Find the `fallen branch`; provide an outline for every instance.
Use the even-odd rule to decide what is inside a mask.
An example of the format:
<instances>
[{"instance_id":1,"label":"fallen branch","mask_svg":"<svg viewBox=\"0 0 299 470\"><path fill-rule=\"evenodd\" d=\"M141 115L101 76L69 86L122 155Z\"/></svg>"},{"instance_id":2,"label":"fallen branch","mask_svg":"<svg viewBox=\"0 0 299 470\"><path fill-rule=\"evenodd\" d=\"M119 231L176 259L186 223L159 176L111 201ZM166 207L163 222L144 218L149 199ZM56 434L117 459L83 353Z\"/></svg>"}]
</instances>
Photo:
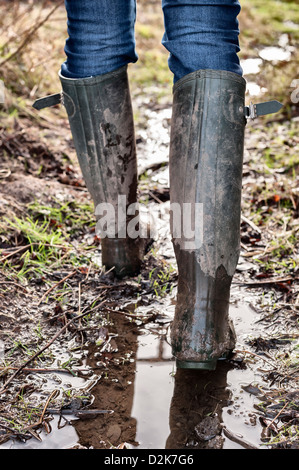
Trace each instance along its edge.
<instances>
[{"instance_id":1,"label":"fallen branch","mask_svg":"<svg viewBox=\"0 0 299 470\"><path fill-rule=\"evenodd\" d=\"M24 368L23 370L24 372L37 373L69 373L72 375L76 374L79 372L86 372L89 370L87 369L77 369L75 370L67 368ZM0 376L3 375L10 370L18 370L18 367L8 366L3 366L5 367L0 367Z\"/></svg>"},{"instance_id":2,"label":"fallen branch","mask_svg":"<svg viewBox=\"0 0 299 470\"><path fill-rule=\"evenodd\" d=\"M236 284L241 285L258 285L278 283L292 281L296 280L297 279L291 276L284 276L286 277L269 278L271 277L264 279L260 280L256 280L238 283L234 283Z\"/></svg>"},{"instance_id":3,"label":"fallen branch","mask_svg":"<svg viewBox=\"0 0 299 470\"><path fill-rule=\"evenodd\" d=\"M112 410L105 410L95 409L87 410L81 409L83 410L63 409L47 409L48 413L52 414L67 415L73 415L79 418L92 418L100 414L112 414L115 412Z\"/></svg>"},{"instance_id":4,"label":"fallen branch","mask_svg":"<svg viewBox=\"0 0 299 470\"><path fill-rule=\"evenodd\" d=\"M231 431L229 430L224 426L223 428L223 432L226 437L232 441L236 442L237 443L243 447L247 449L258 449L258 447L241 438L237 436Z\"/></svg>"}]
</instances>

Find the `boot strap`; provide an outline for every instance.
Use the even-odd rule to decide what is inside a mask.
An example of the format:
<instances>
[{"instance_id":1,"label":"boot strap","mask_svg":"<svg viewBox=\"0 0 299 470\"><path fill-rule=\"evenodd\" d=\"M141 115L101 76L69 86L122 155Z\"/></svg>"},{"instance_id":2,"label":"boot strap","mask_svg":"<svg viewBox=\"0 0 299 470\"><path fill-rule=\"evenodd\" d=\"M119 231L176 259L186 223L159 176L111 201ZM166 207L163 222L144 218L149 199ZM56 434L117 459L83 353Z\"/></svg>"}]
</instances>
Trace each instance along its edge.
<instances>
[{"instance_id":1,"label":"boot strap","mask_svg":"<svg viewBox=\"0 0 299 470\"><path fill-rule=\"evenodd\" d=\"M253 120L260 116L278 112L282 108L282 104L275 100L257 104L252 103L248 106L244 106L244 116ZM54 94L38 99L33 103L33 107L38 110L53 106L62 103L63 105L63 92Z\"/></svg>"},{"instance_id":2,"label":"boot strap","mask_svg":"<svg viewBox=\"0 0 299 470\"><path fill-rule=\"evenodd\" d=\"M283 105L279 102L275 100L271 101L255 104L251 103L249 106L245 106L244 109L244 114L246 118L249 118L253 120L260 116L266 115L278 112L282 107Z\"/></svg>"},{"instance_id":3,"label":"boot strap","mask_svg":"<svg viewBox=\"0 0 299 470\"><path fill-rule=\"evenodd\" d=\"M33 107L38 110L43 109L47 107L49 107L62 103L63 99L62 101L63 96L62 92L60 93L54 94L38 99L33 103Z\"/></svg>"}]
</instances>

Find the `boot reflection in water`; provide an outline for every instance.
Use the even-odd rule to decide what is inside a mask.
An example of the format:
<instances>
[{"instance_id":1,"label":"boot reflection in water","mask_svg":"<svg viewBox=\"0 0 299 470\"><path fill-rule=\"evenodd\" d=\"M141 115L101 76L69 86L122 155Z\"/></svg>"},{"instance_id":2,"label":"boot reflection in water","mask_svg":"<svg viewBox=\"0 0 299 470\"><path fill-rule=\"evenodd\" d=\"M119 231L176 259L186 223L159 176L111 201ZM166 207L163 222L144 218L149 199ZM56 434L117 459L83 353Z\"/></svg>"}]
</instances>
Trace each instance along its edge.
<instances>
[{"instance_id":1,"label":"boot reflection in water","mask_svg":"<svg viewBox=\"0 0 299 470\"><path fill-rule=\"evenodd\" d=\"M169 413L169 420L170 434L165 445L165 449L209 449L222 448L224 440L222 434L222 411L224 407L228 406L230 398L230 393L227 387L227 374L230 367L224 362L219 364L216 371L204 371L200 374L195 370L178 369L175 376L175 381L174 390Z\"/></svg>"},{"instance_id":2,"label":"boot reflection in water","mask_svg":"<svg viewBox=\"0 0 299 470\"><path fill-rule=\"evenodd\" d=\"M173 111L170 150L170 185L171 203L178 205L183 213L184 203L202 206L202 245L196 239L191 247L184 234L178 235L178 227L171 226L179 275L177 306L172 331L172 344L178 367L214 369L218 358L234 347L233 332L229 326L228 311L230 285L238 259L242 163L245 120L243 112L245 85L237 54L239 50L237 17L241 7L237 0L162 0L165 28L162 43L169 52L169 67L174 76ZM116 209L119 195L125 195L127 206L137 201L137 171L133 116L126 69L128 63L136 62L138 58L135 49L134 27L136 16L136 0L65 0L68 19L68 37L65 48L67 59L60 72L64 100L76 150L84 178L96 206L108 202ZM121 238L117 232L114 238L104 238L102 246L103 262L107 267L114 266L119 276L137 273L140 268L142 253L140 239ZM128 216L124 223L126 229L131 220Z\"/></svg>"}]
</instances>

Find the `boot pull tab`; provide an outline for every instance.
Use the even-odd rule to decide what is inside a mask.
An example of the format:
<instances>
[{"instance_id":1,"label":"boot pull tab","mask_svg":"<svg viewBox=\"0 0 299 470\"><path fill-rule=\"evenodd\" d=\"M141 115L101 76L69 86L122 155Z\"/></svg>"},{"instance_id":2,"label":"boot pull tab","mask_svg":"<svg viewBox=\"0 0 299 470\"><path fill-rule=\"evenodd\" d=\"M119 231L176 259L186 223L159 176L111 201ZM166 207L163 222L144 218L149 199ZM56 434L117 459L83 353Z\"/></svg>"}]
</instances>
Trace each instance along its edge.
<instances>
[{"instance_id":1,"label":"boot pull tab","mask_svg":"<svg viewBox=\"0 0 299 470\"><path fill-rule=\"evenodd\" d=\"M59 104L63 103L63 97L62 92L60 93L54 94L41 98L37 99L32 105L35 109L39 110Z\"/></svg>"},{"instance_id":2,"label":"boot pull tab","mask_svg":"<svg viewBox=\"0 0 299 470\"><path fill-rule=\"evenodd\" d=\"M256 104L250 103L250 105L244 107L244 114L246 118L249 118L253 120L260 116L266 115L278 112L283 106L284 105L274 99L273 101L270 101Z\"/></svg>"},{"instance_id":3,"label":"boot pull tab","mask_svg":"<svg viewBox=\"0 0 299 470\"><path fill-rule=\"evenodd\" d=\"M255 104L252 103L248 106L244 106L244 116L253 120L260 116L275 113L279 111L284 105L274 99L273 101ZM38 99L33 103L33 107L38 110L53 106L59 104L63 103L63 94L62 92L54 94Z\"/></svg>"}]
</instances>

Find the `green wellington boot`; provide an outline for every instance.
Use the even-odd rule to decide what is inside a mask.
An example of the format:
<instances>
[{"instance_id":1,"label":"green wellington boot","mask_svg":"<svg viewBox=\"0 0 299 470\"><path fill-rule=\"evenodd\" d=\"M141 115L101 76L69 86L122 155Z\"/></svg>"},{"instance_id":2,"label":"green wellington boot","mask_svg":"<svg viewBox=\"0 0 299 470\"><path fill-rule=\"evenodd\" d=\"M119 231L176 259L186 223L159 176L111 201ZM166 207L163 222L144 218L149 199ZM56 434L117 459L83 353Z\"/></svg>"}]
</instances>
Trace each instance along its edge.
<instances>
[{"instance_id":1,"label":"green wellington boot","mask_svg":"<svg viewBox=\"0 0 299 470\"><path fill-rule=\"evenodd\" d=\"M113 72L98 76L81 79L71 79L60 76L62 87L62 99L67 112L74 143L78 159L86 185L92 197L97 215L97 208L105 202L113 210L115 216L111 223L117 222L120 205L120 195L124 204L122 218L124 224L121 228L115 223L114 237L102 236L102 264L108 269L113 268L117 277L123 277L127 275L134 275L139 272L142 259L141 239L128 237L126 229L133 216L127 215L128 206L137 202L137 167L133 115L126 66ZM135 212L134 217L135 224L138 217Z\"/></svg>"},{"instance_id":2,"label":"green wellington boot","mask_svg":"<svg viewBox=\"0 0 299 470\"><path fill-rule=\"evenodd\" d=\"M227 71L199 70L182 78L174 85L170 151L170 197L172 212L171 221L172 237L178 268L178 289L176 309L171 334L173 353L179 368L215 369L217 360L225 355L234 348L235 338L232 324L229 319L229 303L231 282L238 262L239 252L243 152L246 118L277 111L282 106L277 101L244 107L246 81L238 75ZM188 203L191 208L190 213L197 214L193 223L193 239L187 238L185 217ZM181 214L175 213L176 207L180 207Z\"/></svg>"}]
</instances>

